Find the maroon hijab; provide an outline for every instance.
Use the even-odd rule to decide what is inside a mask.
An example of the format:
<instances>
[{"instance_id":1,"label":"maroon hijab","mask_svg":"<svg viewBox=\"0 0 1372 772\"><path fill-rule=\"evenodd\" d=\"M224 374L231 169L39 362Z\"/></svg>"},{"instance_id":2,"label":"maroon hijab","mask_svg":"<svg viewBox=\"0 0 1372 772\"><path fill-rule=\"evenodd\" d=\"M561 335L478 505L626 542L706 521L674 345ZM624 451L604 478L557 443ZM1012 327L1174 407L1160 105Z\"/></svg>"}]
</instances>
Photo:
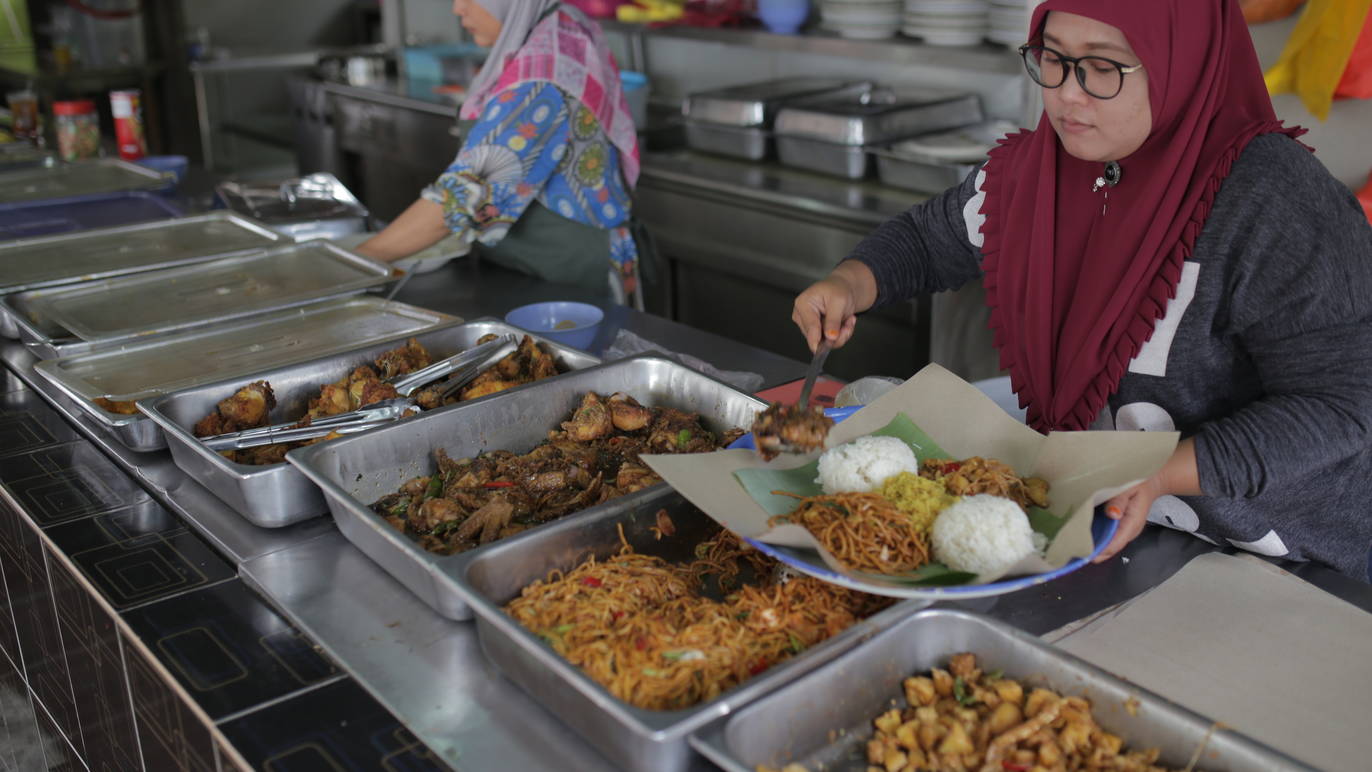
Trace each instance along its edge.
<instances>
[{"instance_id":1,"label":"maroon hijab","mask_svg":"<svg viewBox=\"0 0 1372 772\"><path fill-rule=\"evenodd\" d=\"M995 343L1030 425L1042 431L1087 428L1099 413L1173 297L1186 259L1209 213L1217 190L1244 146L1256 135L1275 131L1298 137L1304 130L1283 127L1275 116L1249 34L1235 0L1047 0L1032 15L1031 40L1040 39L1048 11L1067 11L1120 28L1148 73L1153 130L1139 150L1119 161L1123 171L1118 185L1109 189L1108 210L1102 215L1102 195L1091 190L1104 165L1068 156L1045 115L1035 129L1008 137L990 153L985 184L983 266Z\"/></svg>"}]
</instances>

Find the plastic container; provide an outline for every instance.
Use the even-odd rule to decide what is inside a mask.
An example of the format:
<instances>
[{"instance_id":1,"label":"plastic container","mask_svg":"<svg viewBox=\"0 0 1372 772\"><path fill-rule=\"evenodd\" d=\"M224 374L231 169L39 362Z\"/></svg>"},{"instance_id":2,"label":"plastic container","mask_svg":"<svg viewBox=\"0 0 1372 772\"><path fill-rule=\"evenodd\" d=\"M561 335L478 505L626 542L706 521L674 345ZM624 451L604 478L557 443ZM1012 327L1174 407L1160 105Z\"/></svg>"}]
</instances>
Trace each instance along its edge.
<instances>
[{"instance_id":1,"label":"plastic container","mask_svg":"<svg viewBox=\"0 0 1372 772\"><path fill-rule=\"evenodd\" d=\"M129 161L141 159L146 155L146 144L144 136L141 102L141 91L133 89L110 92L110 103L115 125L116 139L120 158Z\"/></svg>"},{"instance_id":2,"label":"plastic container","mask_svg":"<svg viewBox=\"0 0 1372 772\"><path fill-rule=\"evenodd\" d=\"M58 155L63 161L71 161L98 157L101 141L98 117L94 101L89 100L54 101L53 108L57 139Z\"/></svg>"},{"instance_id":3,"label":"plastic container","mask_svg":"<svg viewBox=\"0 0 1372 772\"><path fill-rule=\"evenodd\" d=\"M505 322L576 349L587 350L594 340L603 317L603 312L599 307L584 303L565 301L553 301L530 304L513 309L505 317Z\"/></svg>"},{"instance_id":4,"label":"plastic container","mask_svg":"<svg viewBox=\"0 0 1372 772\"><path fill-rule=\"evenodd\" d=\"M621 82L624 95L636 128L641 130L646 126L649 89L649 82L647 77L644 73L632 71L620 71Z\"/></svg>"}]
</instances>

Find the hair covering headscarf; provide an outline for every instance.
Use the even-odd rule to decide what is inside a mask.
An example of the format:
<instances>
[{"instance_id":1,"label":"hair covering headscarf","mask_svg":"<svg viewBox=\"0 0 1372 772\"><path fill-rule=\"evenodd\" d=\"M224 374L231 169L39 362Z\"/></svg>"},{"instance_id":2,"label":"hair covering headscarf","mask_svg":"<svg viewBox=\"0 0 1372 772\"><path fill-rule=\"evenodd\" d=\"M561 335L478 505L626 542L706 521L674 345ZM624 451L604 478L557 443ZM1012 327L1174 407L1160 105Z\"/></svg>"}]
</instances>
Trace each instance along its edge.
<instances>
[{"instance_id":1,"label":"hair covering headscarf","mask_svg":"<svg viewBox=\"0 0 1372 772\"><path fill-rule=\"evenodd\" d=\"M483 8L503 24L485 63L470 84L459 116L464 119L477 119L493 95L528 81L548 81L582 103L596 118L611 143L619 150L621 166L627 184L634 187L640 170L636 130L624 95L618 68L598 26L577 9L560 5L559 0L475 0Z\"/></svg>"},{"instance_id":2,"label":"hair covering headscarf","mask_svg":"<svg viewBox=\"0 0 1372 772\"><path fill-rule=\"evenodd\" d=\"M1030 425L1042 431L1086 429L1100 412L1176 292L1182 268L1211 209L1215 195L1246 143L1261 133L1280 132L1297 137L1304 130L1283 127L1275 116L1249 34L1235 0L1048 0L1034 11L1030 41L1040 40L1048 12L1065 10L1121 29L1147 72L1153 130L1138 151L1119 161L1123 171L1118 185L1108 189L1108 211L1102 215L1102 194L1091 189L1104 166L1068 155L1045 115L1035 129L1008 137L989 154L984 184L983 271L995 343Z\"/></svg>"}]
</instances>

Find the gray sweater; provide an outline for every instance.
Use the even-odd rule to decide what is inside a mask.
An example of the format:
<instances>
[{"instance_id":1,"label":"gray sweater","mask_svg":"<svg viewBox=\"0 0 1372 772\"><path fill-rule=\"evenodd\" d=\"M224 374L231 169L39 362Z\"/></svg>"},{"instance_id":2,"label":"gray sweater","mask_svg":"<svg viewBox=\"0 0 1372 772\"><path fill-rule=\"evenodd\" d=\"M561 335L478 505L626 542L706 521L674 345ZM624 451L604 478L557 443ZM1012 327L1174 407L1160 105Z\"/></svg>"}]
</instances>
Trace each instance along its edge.
<instances>
[{"instance_id":1,"label":"gray sweater","mask_svg":"<svg viewBox=\"0 0 1372 772\"><path fill-rule=\"evenodd\" d=\"M1202 497L1160 497L1150 512L1150 521L1187 531L1207 541L1292 560L1315 560L1367 582L1372 554L1372 229L1356 199L1306 150L1285 135L1267 134L1254 139L1244 150L1221 187L1166 314L1133 362L1094 428L1129 430L1175 430L1195 439ZM976 176L886 222L859 244L850 257L867 264L876 275L880 304L956 287L980 274L979 199Z\"/></svg>"}]
</instances>

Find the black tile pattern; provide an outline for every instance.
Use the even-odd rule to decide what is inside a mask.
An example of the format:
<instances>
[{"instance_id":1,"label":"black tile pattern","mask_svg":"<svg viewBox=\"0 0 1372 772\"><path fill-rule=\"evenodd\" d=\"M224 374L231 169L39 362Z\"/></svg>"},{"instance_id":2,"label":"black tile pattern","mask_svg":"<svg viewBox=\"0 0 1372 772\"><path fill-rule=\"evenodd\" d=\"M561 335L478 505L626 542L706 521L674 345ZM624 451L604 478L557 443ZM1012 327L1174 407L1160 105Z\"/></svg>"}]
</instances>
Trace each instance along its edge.
<instances>
[{"instance_id":1,"label":"black tile pattern","mask_svg":"<svg viewBox=\"0 0 1372 772\"><path fill-rule=\"evenodd\" d=\"M82 436L61 416L32 391L10 391L0 395L0 455L20 454L39 448L77 440Z\"/></svg>"},{"instance_id":2,"label":"black tile pattern","mask_svg":"<svg viewBox=\"0 0 1372 772\"><path fill-rule=\"evenodd\" d=\"M12 510L6 502L0 502L0 653L13 662L16 668L20 667L20 657L16 621L14 616L9 585L11 572L18 572L19 551L21 543L15 538L13 530L16 527L27 528L21 520L19 515ZM21 578L16 573L15 581Z\"/></svg>"},{"instance_id":3,"label":"black tile pattern","mask_svg":"<svg viewBox=\"0 0 1372 772\"><path fill-rule=\"evenodd\" d=\"M120 610L230 578L236 571L178 519L155 502L145 501L139 505L111 513L51 527L46 533L115 608Z\"/></svg>"},{"instance_id":4,"label":"black tile pattern","mask_svg":"<svg viewBox=\"0 0 1372 772\"><path fill-rule=\"evenodd\" d=\"M37 451L31 454L0 460L0 477L15 499L40 527L44 527L150 500L149 494L90 443L83 441Z\"/></svg>"},{"instance_id":5,"label":"black tile pattern","mask_svg":"<svg viewBox=\"0 0 1372 772\"><path fill-rule=\"evenodd\" d=\"M125 642L125 661L145 770L186 770L190 772L215 772L217 768L214 744L209 730L163 679L137 649Z\"/></svg>"},{"instance_id":6,"label":"black tile pattern","mask_svg":"<svg viewBox=\"0 0 1372 772\"><path fill-rule=\"evenodd\" d=\"M113 620L95 598L63 564L50 558L49 571L60 630L77 703L80 737L71 737L73 744L82 749L83 759L90 770L116 772L140 768L139 753L118 631Z\"/></svg>"},{"instance_id":7,"label":"black tile pattern","mask_svg":"<svg viewBox=\"0 0 1372 772\"><path fill-rule=\"evenodd\" d=\"M6 509L0 518L4 520L0 542L4 542L3 567L16 629L17 656L12 659L21 666L29 687L67 737L75 736L78 726L77 710L54 607L44 550L37 534Z\"/></svg>"},{"instance_id":8,"label":"black tile pattern","mask_svg":"<svg viewBox=\"0 0 1372 772\"><path fill-rule=\"evenodd\" d=\"M32 704L25 684L16 664L11 662L8 657L0 657L0 770L7 772L19 772L22 768L15 752L37 730L32 713Z\"/></svg>"},{"instance_id":9,"label":"black tile pattern","mask_svg":"<svg viewBox=\"0 0 1372 772\"><path fill-rule=\"evenodd\" d=\"M38 726L44 740L43 749L48 772L78 772L84 769L77 753L58 731L58 727L48 713L39 706L36 712Z\"/></svg>"},{"instance_id":10,"label":"black tile pattern","mask_svg":"<svg viewBox=\"0 0 1372 772\"><path fill-rule=\"evenodd\" d=\"M299 632L237 579L125 612L124 619L213 720L218 719L284 696L337 675L339 671L312 646Z\"/></svg>"},{"instance_id":11,"label":"black tile pattern","mask_svg":"<svg viewBox=\"0 0 1372 772\"><path fill-rule=\"evenodd\" d=\"M390 772L422 772L450 769L354 681L347 678L221 724L219 728L252 768L282 772L313 772L317 770L386 770Z\"/></svg>"}]
</instances>

